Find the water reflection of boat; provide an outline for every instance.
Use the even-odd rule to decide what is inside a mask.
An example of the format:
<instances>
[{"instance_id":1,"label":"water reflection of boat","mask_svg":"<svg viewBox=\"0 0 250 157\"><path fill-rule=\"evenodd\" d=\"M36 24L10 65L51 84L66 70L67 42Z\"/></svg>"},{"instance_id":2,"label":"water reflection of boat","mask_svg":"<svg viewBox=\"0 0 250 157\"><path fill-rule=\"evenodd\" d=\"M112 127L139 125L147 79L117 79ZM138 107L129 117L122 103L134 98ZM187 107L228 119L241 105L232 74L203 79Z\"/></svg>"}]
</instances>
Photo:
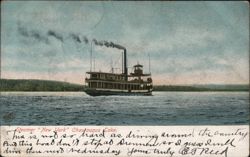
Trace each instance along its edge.
<instances>
[{"instance_id":1,"label":"water reflection of boat","mask_svg":"<svg viewBox=\"0 0 250 157\"><path fill-rule=\"evenodd\" d=\"M153 84L151 76L151 73L145 74L147 73L143 73L143 66L139 64L133 66L133 70L134 71L129 74L128 73L127 62L126 49L124 49L123 54L123 64L122 73L116 73L112 72L110 73L104 72L100 72L92 71L86 72L87 76L85 79L86 87L85 92L89 95L93 96L110 95L152 95Z\"/></svg>"}]
</instances>

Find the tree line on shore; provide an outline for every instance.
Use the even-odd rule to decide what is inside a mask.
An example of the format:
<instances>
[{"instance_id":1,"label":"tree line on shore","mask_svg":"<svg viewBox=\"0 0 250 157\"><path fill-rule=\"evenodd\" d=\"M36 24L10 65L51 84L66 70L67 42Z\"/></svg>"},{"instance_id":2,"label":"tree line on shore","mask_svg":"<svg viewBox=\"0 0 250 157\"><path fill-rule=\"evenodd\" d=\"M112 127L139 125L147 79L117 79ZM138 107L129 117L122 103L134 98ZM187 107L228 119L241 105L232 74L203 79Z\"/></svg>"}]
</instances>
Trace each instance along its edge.
<instances>
[{"instance_id":1,"label":"tree line on shore","mask_svg":"<svg viewBox=\"0 0 250 157\"><path fill-rule=\"evenodd\" d=\"M66 82L55 81L47 80L36 80L16 79L0 79L0 91L84 91L85 86L84 85L74 84ZM249 85L157 85L155 86L154 87L154 91L249 91Z\"/></svg>"},{"instance_id":2,"label":"tree line on shore","mask_svg":"<svg viewBox=\"0 0 250 157\"><path fill-rule=\"evenodd\" d=\"M23 80L5 79L1 79L0 82L0 91L81 91L85 88L84 87L83 85L73 84L65 82L56 81L42 80Z\"/></svg>"}]
</instances>

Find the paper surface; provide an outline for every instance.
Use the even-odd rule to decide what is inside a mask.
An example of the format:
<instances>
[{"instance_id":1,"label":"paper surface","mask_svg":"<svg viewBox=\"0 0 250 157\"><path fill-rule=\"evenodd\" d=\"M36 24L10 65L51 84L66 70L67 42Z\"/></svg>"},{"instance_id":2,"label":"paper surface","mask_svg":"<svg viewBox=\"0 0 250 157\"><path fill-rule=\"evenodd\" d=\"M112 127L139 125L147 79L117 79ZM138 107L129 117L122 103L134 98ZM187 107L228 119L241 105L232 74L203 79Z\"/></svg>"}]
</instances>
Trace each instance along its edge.
<instances>
[{"instance_id":1,"label":"paper surface","mask_svg":"<svg viewBox=\"0 0 250 157\"><path fill-rule=\"evenodd\" d=\"M123 157L136 156L153 156L176 157L186 156L205 157L247 157L249 153L249 126L244 125L240 126L156 126L99 126L10 126L1 126L1 154L6 157L21 156L118 156Z\"/></svg>"},{"instance_id":2,"label":"paper surface","mask_svg":"<svg viewBox=\"0 0 250 157\"><path fill-rule=\"evenodd\" d=\"M204 2L120 1L11 1L2 1L1 6L0 94L1 149L0 156L9 157L26 156L30 157L37 156L47 157L56 156L111 156L128 157L132 156L141 157L147 156L178 157L249 157L249 2ZM110 96L92 97L83 92L86 74L89 71L112 73L123 75L128 69L128 74L134 72L133 65L144 65L143 73L152 74L153 86L153 97L134 96ZM126 51L127 57L123 57Z\"/></svg>"}]
</instances>

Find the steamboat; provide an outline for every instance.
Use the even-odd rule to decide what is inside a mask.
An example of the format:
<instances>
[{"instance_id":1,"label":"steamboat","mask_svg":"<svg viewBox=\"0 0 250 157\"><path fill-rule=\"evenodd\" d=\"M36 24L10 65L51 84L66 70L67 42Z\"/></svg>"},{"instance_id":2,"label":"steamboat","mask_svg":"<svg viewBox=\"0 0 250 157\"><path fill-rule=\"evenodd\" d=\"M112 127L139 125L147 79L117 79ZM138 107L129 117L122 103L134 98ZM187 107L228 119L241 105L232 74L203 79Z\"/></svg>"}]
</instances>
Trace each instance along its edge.
<instances>
[{"instance_id":1,"label":"steamboat","mask_svg":"<svg viewBox=\"0 0 250 157\"><path fill-rule=\"evenodd\" d=\"M102 72L92 71L90 68L90 71L86 72L85 85L86 88L85 91L88 95L93 96L98 96L119 95L126 95L151 96L152 94L153 86L153 82L151 77L151 73L144 73L143 70L143 65L142 65L138 63L134 65L131 73L128 73L126 48L122 47L123 51L123 53L122 72L118 73L110 72Z\"/></svg>"}]
</instances>

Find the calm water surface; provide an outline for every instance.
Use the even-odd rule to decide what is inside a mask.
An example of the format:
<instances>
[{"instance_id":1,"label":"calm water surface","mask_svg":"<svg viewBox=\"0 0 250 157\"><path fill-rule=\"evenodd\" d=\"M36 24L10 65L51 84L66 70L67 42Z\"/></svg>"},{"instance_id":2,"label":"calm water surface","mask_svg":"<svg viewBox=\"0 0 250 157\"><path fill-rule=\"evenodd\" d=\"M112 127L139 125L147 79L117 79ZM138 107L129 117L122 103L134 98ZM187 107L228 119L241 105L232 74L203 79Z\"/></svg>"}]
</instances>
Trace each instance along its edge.
<instances>
[{"instance_id":1,"label":"calm water surface","mask_svg":"<svg viewBox=\"0 0 250 157\"><path fill-rule=\"evenodd\" d=\"M108 96L92 97L87 95L83 92L1 92L0 99L0 115L1 125L222 125L249 124L249 92L153 92L154 96Z\"/></svg>"}]
</instances>

